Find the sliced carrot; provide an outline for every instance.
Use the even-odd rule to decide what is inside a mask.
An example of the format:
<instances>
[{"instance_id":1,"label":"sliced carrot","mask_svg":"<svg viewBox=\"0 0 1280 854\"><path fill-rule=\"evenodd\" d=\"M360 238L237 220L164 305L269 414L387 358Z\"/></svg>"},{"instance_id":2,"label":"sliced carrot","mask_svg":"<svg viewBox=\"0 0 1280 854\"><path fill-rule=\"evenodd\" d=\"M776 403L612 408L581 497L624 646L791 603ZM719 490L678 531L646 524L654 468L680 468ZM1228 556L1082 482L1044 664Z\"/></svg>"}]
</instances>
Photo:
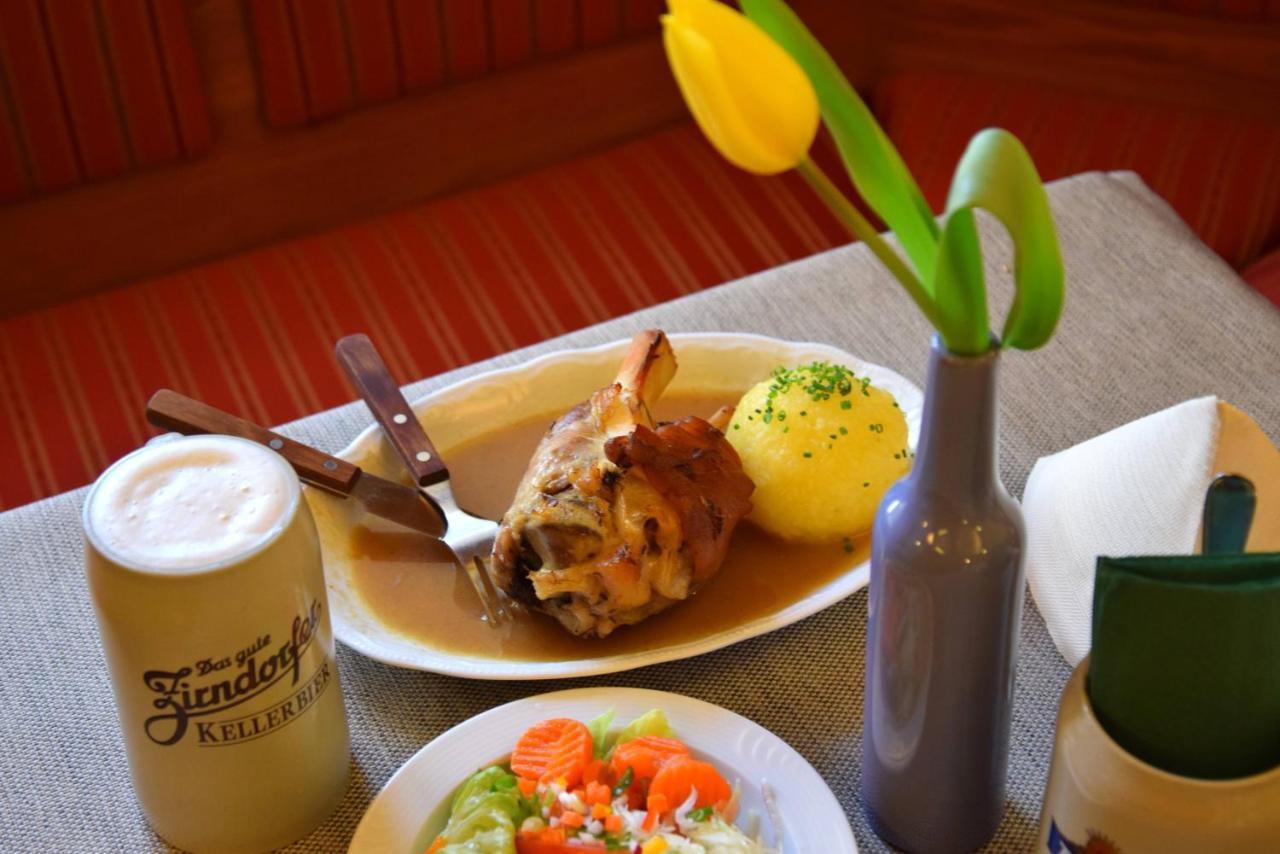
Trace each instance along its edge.
<instances>
[{"instance_id":1,"label":"sliced carrot","mask_svg":"<svg viewBox=\"0 0 1280 854\"><path fill-rule=\"evenodd\" d=\"M623 820L621 816L615 814L609 816L604 819L604 828L607 833L618 833L622 828L623 824Z\"/></svg>"},{"instance_id":2,"label":"sliced carrot","mask_svg":"<svg viewBox=\"0 0 1280 854\"><path fill-rule=\"evenodd\" d=\"M606 803L592 803L590 815L592 819L602 820L611 814L611 809Z\"/></svg>"},{"instance_id":3,"label":"sliced carrot","mask_svg":"<svg viewBox=\"0 0 1280 854\"><path fill-rule=\"evenodd\" d=\"M587 804L600 805L607 805L612 801L612 796L610 787L604 784L596 782L591 782L586 785L586 795L584 799Z\"/></svg>"},{"instance_id":4,"label":"sliced carrot","mask_svg":"<svg viewBox=\"0 0 1280 854\"><path fill-rule=\"evenodd\" d=\"M670 807L666 795L650 793L646 800L646 809L648 812L661 814L667 812Z\"/></svg>"},{"instance_id":5,"label":"sliced carrot","mask_svg":"<svg viewBox=\"0 0 1280 854\"><path fill-rule=\"evenodd\" d=\"M666 763L655 776L649 788L650 797L657 795L664 796L673 809L685 803L692 791L697 790L695 808L720 805L732 797L732 788L712 765L685 756L675 758Z\"/></svg>"},{"instance_id":6,"label":"sliced carrot","mask_svg":"<svg viewBox=\"0 0 1280 854\"><path fill-rule=\"evenodd\" d=\"M558 827L559 835L555 836L541 832L530 834L519 834L516 838L516 854L597 854L606 850L604 843L591 843L578 840L566 841L564 834Z\"/></svg>"},{"instance_id":7,"label":"sliced carrot","mask_svg":"<svg viewBox=\"0 0 1280 854\"><path fill-rule=\"evenodd\" d=\"M448 843L447 842L446 838L442 835L436 837L430 846L426 849L425 854L435 854Z\"/></svg>"},{"instance_id":8,"label":"sliced carrot","mask_svg":"<svg viewBox=\"0 0 1280 854\"><path fill-rule=\"evenodd\" d=\"M536 790L538 781L523 777L517 777L517 784L519 791L526 797L532 797Z\"/></svg>"},{"instance_id":9,"label":"sliced carrot","mask_svg":"<svg viewBox=\"0 0 1280 854\"><path fill-rule=\"evenodd\" d=\"M665 763L678 756L687 756L689 752L688 747L678 740L656 736L644 736L618 745L615 749L611 759L611 769L619 778L628 766L632 769L635 780L651 780Z\"/></svg>"},{"instance_id":10,"label":"sliced carrot","mask_svg":"<svg viewBox=\"0 0 1280 854\"><path fill-rule=\"evenodd\" d=\"M607 783L606 776L606 767L603 761L599 759L593 759L584 767L583 774L583 782L589 785L593 783Z\"/></svg>"},{"instance_id":11,"label":"sliced carrot","mask_svg":"<svg viewBox=\"0 0 1280 854\"><path fill-rule=\"evenodd\" d=\"M511 756L511 769L518 776L543 782L563 780L566 788L576 787L581 781L584 769L593 756L593 747L591 733L583 723L569 719L552 719L535 724L521 736Z\"/></svg>"},{"instance_id":12,"label":"sliced carrot","mask_svg":"<svg viewBox=\"0 0 1280 854\"><path fill-rule=\"evenodd\" d=\"M585 821L585 817L580 813L570 810L564 812L560 817L561 824L570 828L581 828Z\"/></svg>"}]
</instances>

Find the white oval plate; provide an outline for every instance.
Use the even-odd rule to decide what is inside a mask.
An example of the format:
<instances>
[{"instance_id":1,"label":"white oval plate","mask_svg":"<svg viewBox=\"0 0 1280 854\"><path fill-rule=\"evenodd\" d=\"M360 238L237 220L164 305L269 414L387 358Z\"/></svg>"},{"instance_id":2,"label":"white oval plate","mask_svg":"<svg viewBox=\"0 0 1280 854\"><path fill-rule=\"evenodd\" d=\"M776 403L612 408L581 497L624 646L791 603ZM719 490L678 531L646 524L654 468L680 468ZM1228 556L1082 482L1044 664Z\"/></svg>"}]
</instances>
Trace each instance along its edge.
<instances>
[{"instance_id":1,"label":"white oval plate","mask_svg":"<svg viewBox=\"0 0 1280 854\"><path fill-rule=\"evenodd\" d=\"M814 768L789 745L756 723L713 704L680 695L644 689L595 687L550 693L515 701L481 714L445 732L417 752L392 777L367 810L355 832L348 854L419 854L446 824L448 803L454 791L471 774L488 763L506 761L506 755L491 755L487 751L509 749L524 730L547 717L568 717L586 722L609 709L614 709L618 727L655 707L664 710L674 730L697 757L714 764L728 779L740 782L742 801L740 825L747 816L759 815L766 843L777 839L770 831L781 831L784 852L857 853L853 832L839 802ZM763 783L772 788L782 828L772 827L763 800Z\"/></svg>"},{"instance_id":2,"label":"white oval plate","mask_svg":"<svg viewBox=\"0 0 1280 854\"><path fill-rule=\"evenodd\" d=\"M612 656L559 661L527 661L473 657L435 648L384 625L356 589L346 545L359 514L343 502L316 490L306 491L321 539L335 637L362 654L388 664L466 678L513 680L566 678L616 672L701 654L787 626L847 597L867 584L870 570L866 561L851 565L846 572L781 611L697 640ZM474 437L552 411L566 411L613 379L629 339L585 349L554 352L517 366L480 375L444 388L411 403L446 461L451 449ZM907 418L910 448L917 447L923 395L915 385L898 374L825 344L789 342L751 334L696 333L670 335L680 369L668 389L737 395L768 376L775 367L824 360L843 364L893 394ZM399 480L404 469L374 423L336 455L378 475Z\"/></svg>"}]
</instances>

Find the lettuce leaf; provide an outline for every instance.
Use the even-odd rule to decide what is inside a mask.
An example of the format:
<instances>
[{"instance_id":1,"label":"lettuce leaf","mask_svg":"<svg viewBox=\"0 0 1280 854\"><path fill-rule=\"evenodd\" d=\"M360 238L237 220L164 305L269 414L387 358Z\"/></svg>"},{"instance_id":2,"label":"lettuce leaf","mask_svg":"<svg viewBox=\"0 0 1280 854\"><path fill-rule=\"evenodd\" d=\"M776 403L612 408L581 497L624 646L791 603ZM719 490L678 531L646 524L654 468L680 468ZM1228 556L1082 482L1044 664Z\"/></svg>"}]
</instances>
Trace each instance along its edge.
<instances>
[{"instance_id":1,"label":"lettuce leaf","mask_svg":"<svg viewBox=\"0 0 1280 854\"><path fill-rule=\"evenodd\" d=\"M608 742L604 755L609 755L616 746L643 736L657 736L669 738L676 738L675 732L670 726L663 711L658 708L647 712L627 725L614 737Z\"/></svg>"},{"instance_id":2,"label":"lettuce leaf","mask_svg":"<svg viewBox=\"0 0 1280 854\"><path fill-rule=\"evenodd\" d=\"M718 816L713 816L709 821L696 824L687 829L689 840L701 846L709 854L765 854L768 850L765 846L747 836L742 830Z\"/></svg>"},{"instance_id":3,"label":"lettuce leaf","mask_svg":"<svg viewBox=\"0 0 1280 854\"><path fill-rule=\"evenodd\" d=\"M608 734L616 713L612 708L588 722L587 727L592 737L593 749L595 758L602 759L606 754L608 747Z\"/></svg>"},{"instance_id":4,"label":"lettuce leaf","mask_svg":"<svg viewBox=\"0 0 1280 854\"><path fill-rule=\"evenodd\" d=\"M518 790L515 776L501 767L493 766L481 770L470 777L458 790L451 805L449 821L443 833L446 843L439 854L515 854L515 840L517 827L531 814L527 803Z\"/></svg>"}]
</instances>

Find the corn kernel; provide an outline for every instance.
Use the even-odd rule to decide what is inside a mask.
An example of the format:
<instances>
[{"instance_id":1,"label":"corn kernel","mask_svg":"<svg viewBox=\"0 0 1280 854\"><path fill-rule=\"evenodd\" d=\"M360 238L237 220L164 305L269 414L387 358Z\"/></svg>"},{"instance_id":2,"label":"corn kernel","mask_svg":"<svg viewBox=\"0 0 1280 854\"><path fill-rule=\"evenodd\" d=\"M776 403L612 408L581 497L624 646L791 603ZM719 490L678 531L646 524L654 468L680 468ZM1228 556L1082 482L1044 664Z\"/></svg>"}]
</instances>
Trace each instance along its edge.
<instances>
[{"instance_id":1,"label":"corn kernel","mask_svg":"<svg viewBox=\"0 0 1280 854\"><path fill-rule=\"evenodd\" d=\"M667 851L669 846L665 839L659 837L655 837L643 843L641 850L643 854L662 854Z\"/></svg>"}]
</instances>

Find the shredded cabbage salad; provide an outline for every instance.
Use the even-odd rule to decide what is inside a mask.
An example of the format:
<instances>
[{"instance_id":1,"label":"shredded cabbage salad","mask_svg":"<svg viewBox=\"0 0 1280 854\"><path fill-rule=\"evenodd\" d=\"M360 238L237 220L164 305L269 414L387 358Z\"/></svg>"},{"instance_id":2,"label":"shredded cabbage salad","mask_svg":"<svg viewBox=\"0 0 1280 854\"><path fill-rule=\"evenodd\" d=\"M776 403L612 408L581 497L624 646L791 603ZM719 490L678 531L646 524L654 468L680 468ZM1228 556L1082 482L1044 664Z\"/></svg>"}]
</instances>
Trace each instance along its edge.
<instances>
[{"instance_id":1,"label":"shredded cabbage salad","mask_svg":"<svg viewBox=\"0 0 1280 854\"><path fill-rule=\"evenodd\" d=\"M611 734L612 711L586 723L565 719L543 721L528 729L519 739L507 765L484 767L465 781L454 796L447 826L425 851L429 854L591 854L602 851L638 854L776 854L753 833L749 834L735 824L739 803L739 785L730 785L713 766L692 757L687 746L674 735L662 710L653 710Z\"/></svg>"}]
</instances>

